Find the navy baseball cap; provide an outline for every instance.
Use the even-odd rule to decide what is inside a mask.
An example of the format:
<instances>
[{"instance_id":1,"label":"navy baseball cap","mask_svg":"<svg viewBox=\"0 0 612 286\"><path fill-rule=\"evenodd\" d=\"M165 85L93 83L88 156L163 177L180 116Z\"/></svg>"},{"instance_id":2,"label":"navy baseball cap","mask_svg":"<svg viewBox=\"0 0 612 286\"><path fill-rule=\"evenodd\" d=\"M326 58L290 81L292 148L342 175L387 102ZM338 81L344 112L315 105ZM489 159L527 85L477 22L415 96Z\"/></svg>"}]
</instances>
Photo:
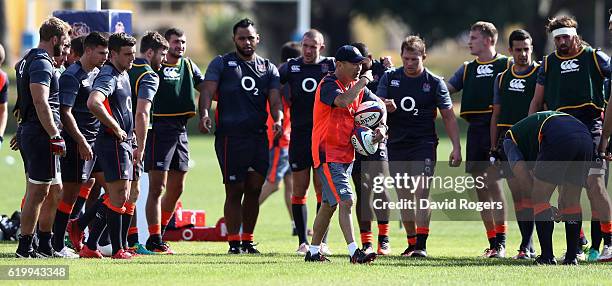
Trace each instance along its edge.
<instances>
[{"instance_id":1,"label":"navy baseball cap","mask_svg":"<svg viewBox=\"0 0 612 286\"><path fill-rule=\"evenodd\" d=\"M351 45L344 45L338 49L335 55L336 62L337 61L347 61L353 63L359 63L361 62L366 58L362 56L362 55L357 48Z\"/></svg>"}]
</instances>

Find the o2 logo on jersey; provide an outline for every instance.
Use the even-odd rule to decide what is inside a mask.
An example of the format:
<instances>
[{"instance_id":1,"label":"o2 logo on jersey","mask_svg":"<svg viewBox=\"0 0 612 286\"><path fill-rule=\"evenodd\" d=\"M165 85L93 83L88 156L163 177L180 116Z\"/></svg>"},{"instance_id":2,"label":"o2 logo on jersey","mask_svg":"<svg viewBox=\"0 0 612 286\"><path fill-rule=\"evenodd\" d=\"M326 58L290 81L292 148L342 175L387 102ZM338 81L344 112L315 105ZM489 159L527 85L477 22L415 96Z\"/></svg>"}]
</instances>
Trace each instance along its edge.
<instances>
[{"instance_id":1,"label":"o2 logo on jersey","mask_svg":"<svg viewBox=\"0 0 612 286\"><path fill-rule=\"evenodd\" d=\"M477 75L476 77L478 78L483 77L488 77L493 76L494 71L493 70L493 65L491 64L488 64L484 65L480 65L478 66L476 71Z\"/></svg>"},{"instance_id":2,"label":"o2 logo on jersey","mask_svg":"<svg viewBox=\"0 0 612 286\"><path fill-rule=\"evenodd\" d=\"M417 116L419 111L416 107L416 103L414 99L412 97L408 96L405 96L400 102L400 106L404 111L414 113L411 115Z\"/></svg>"},{"instance_id":3,"label":"o2 logo on jersey","mask_svg":"<svg viewBox=\"0 0 612 286\"><path fill-rule=\"evenodd\" d=\"M303 91L310 93L316 90L318 84L317 83L315 79L311 78L305 78L302 82L301 86L302 86Z\"/></svg>"},{"instance_id":4,"label":"o2 logo on jersey","mask_svg":"<svg viewBox=\"0 0 612 286\"><path fill-rule=\"evenodd\" d=\"M526 80L524 79L512 79L509 84L509 86L508 90L512 91L523 92L524 92L525 88L525 84Z\"/></svg>"},{"instance_id":5,"label":"o2 logo on jersey","mask_svg":"<svg viewBox=\"0 0 612 286\"><path fill-rule=\"evenodd\" d=\"M164 67L163 69L164 79L167 80L178 80L180 79L180 75L178 72L178 68L176 67Z\"/></svg>"},{"instance_id":6,"label":"o2 logo on jersey","mask_svg":"<svg viewBox=\"0 0 612 286\"><path fill-rule=\"evenodd\" d=\"M252 94L256 96L260 94L258 94L258 88L256 87L256 83L255 79L249 76L243 76L241 80L241 84L242 88L246 91L251 91L255 92Z\"/></svg>"},{"instance_id":7,"label":"o2 logo on jersey","mask_svg":"<svg viewBox=\"0 0 612 286\"><path fill-rule=\"evenodd\" d=\"M562 62L560 66L561 68L561 73L567 73L572 72L579 71L579 68L578 59L570 59L572 60L567 60Z\"/></svg>"}]
</instances>

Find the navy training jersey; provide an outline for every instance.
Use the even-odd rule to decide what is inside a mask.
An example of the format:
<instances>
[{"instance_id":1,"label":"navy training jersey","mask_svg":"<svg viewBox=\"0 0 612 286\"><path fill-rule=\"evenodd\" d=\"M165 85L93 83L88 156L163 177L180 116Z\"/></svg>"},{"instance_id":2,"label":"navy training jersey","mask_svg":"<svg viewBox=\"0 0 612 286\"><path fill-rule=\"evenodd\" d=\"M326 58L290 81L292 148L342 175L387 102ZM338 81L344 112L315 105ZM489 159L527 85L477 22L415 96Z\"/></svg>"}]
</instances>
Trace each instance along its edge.
<instances>
[{"instance_id":1,"label":"navy training jersey","mask_svg":"<svg viewBox=\"0 0 612 286\"><path fill-rule=\"evenodd\" d=\"M19 118L22 122L25 131L32 127L44 131L36 112L30 88L30 84L35 83L49 87L49 94L48 103L51 109L54 122L59 129L60 124L59 101L59 73L56 72L53 66L53 60L47 52L43 49L34 48L30 50L16 65L16 81L18 97L18 104Z\"/></svg>"},{"instance_id":2,"label":"navy training jersey","mask_svg":"<svg viewBox=\"0 0 612 286\"><path fill-rule=\"evenodd\" d=\"M215 81L219 84L215 98L217 102L216 115L216 135L234 135L265 134L267 127L267 101L270 89L280 89L278 69L268 60L256 55L252 61L243 61L234 52L215 57L209 65L205 75L205 81Z\"/></svg>"},{"instance_id":3,"label":"navy training jersey","mask_svg":"<svg viewBox=\"0 0 612 286\"><path fill-rule=\"evenodd\" d=\"M437 142L438 139L435 128L435 120L437 116L437 109L448 109L452 108L452 103L449 92L442 78L425 69L420 76L414 78L406 76L402 67L398 67L387 71L381 79L376 93L380 98L393 99L398 108L395 111L387 114L387 124L389 127L388 145L403 144L407 144L427 142Z\"/></svg>"},{"instance_id":4,"label":"navy training jersey","mask_svg":"<svg viewBox=\"0 0 612 286\"><path fill-rule=\"evenodd\" d=\"M87 106L87 101L92 90L90 75L99 72L96 67L90 74L84 70L79 60L66 69L59 79L59 84L60 88L59 95L61 105L71 107L71 111L77 124L79 130L88 141L94 140L98 132L100 124L98 120L90 111Z\"/></svg>"},{"instance_id":5,"label":"navy training jersey","mask_svg":"<svg viewBox=\"0 0 612 286\"><path fill-rule=\"evenodd\" d=\"M103 66L93 82L92 90L101 92L106 98L104 102L104 106L109 113L118 123L121 129L127 133L127 140L132 139L133 129L133 122L131 88L129 77L127 71L119 72L109 61ZM98 135L102 136L106 135L115 136L107 126L101 126L103 132L99 132Z\"/></svg>"},{"instance_id":6,"label":"navy training jersey","mask_svg":"<svg viewBox=\"0 0 612 286\"><path fill-rule=\"evenodd\" d=\"M321 57L321 60L315 64L305 64L302 57L293 59L289 59L279 70L281 84L288 84L290 89L291 117L291 123L292 131L296 131L311 132L313 124L313 109L316 89L322 78L330 72L335 71L335 60L331 57Z\"/></svg>"}]
</instances>

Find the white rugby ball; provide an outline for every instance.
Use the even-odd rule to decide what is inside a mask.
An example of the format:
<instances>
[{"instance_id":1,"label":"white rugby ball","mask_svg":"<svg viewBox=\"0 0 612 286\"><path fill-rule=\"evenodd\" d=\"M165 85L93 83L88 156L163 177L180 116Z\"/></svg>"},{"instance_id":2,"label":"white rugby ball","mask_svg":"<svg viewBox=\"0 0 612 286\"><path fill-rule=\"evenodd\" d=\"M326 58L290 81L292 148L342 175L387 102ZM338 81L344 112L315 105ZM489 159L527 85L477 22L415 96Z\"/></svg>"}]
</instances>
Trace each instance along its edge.
<instances>
[{"instance_id":1,"label":"white rugby ball","mask_svg":"<svg viewBox=\"0 0 612 286\"><path fill-rule=\"evenodd\" d=\"M362 126L355 126L353 133L351 137L351 142L355 149L355 151L362 155L366 156L371 155L377 152L379 145L378 143L373 143L374 135L374 131L368 127Z\"/></svg>"},{"instance_id":2,"label":"white rugby ball","mask_svg":"<svg viewBox=\"0 0 612 286\"><path fill-rule=\"evenodd\" d=\"M360 104L357 110L354 115L355 125L360 126L373 127L378 125L381 121L383 117L383 107L381 107L378 101L365 101Z\"/></svg>"}]
</instances>

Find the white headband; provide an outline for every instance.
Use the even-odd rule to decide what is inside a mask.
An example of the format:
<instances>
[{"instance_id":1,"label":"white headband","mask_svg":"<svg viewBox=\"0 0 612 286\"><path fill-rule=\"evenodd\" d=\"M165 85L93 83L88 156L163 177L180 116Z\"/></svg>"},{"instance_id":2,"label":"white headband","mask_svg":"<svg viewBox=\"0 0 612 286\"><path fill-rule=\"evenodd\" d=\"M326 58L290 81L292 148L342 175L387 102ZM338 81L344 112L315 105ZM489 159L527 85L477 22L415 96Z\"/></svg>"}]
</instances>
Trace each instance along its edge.
<instances>
[{"instance_id":1,"label":"white headband","mask_svg":"<svg viewBox=\"0 0 612 286\"><path fill-rule=\"evenodd\" d=\"M576 28L570 27L562 27L564 28L559 28L552 31L552 36L555 37L560 36L558 35L563 35L576 36L577 34Z\"/></svg>"}]
</instances>

